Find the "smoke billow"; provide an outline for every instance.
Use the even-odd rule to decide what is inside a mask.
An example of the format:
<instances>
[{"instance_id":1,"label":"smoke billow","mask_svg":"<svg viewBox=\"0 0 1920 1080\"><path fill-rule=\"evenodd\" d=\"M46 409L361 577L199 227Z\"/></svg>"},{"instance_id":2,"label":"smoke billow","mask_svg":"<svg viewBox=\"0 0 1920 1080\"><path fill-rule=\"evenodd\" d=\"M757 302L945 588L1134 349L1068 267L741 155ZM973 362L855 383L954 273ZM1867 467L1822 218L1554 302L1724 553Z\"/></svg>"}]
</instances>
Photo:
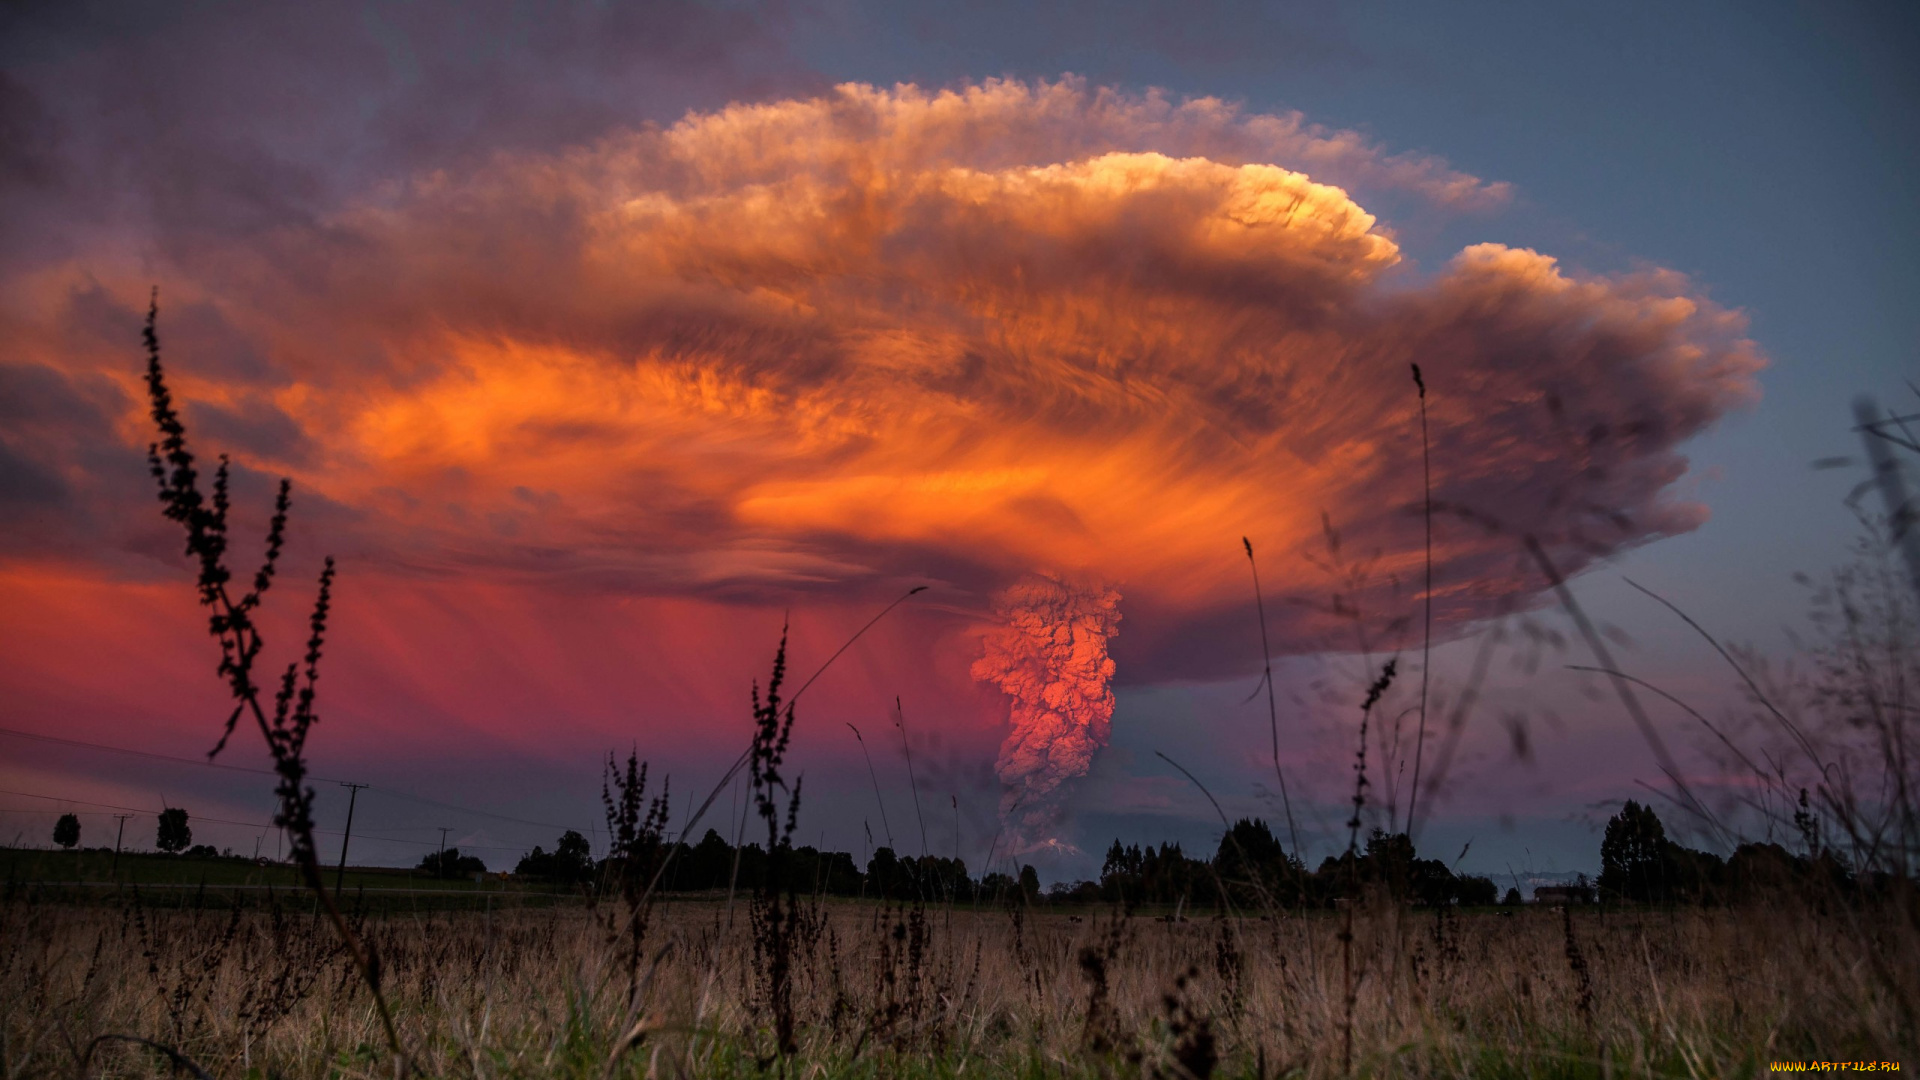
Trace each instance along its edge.
<instances>
[{"instance_id":1,"label":"smoke billow","mask_svg":"<svg viewBox=\"0 0 1920 1080\"><path fill-rule=\"evenodd\" d=\"M1012 699L1009 732L998 755L996 770L1003 787L1001 812L1013 828L1010 853L1058 844L1052 834L1062 815L1066 784L1088 772L1095 755L1108 742L1114 697L1108 685L1116 669L1106 644L1118 631L1120 593L1106 585L1046 572L1027 576L997 594L993 609L1003 623L984 636L984 655L970 668L974 679L994 684Z\"/></svg>"}]
</instances>

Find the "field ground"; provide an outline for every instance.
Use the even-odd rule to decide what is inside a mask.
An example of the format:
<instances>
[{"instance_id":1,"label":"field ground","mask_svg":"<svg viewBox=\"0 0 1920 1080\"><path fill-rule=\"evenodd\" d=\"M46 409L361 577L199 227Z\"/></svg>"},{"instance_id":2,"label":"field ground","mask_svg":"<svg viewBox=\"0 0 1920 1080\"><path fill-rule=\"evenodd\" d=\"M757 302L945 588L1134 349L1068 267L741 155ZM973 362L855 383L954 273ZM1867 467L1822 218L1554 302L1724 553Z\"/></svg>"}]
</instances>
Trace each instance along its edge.
<instances>
[{"instance_id":1,"label":"field ground","mask_svg":"<svg viewBox=\"0 0 1920 1080\"><path fill-rule=\"evenodd\" d=\"M1352 1073L1367 1076L1723 1077L1764 1075L1775 1059L1920 1063L1913 1015L1920 993L1920 931L1910 913L1780 905L1731 909L1438 912L1379 904L1356 910L1351 952L1343 948L1344 914L1169 918L1102 910L920 908L833 901L801 905L793 956L795 1054L785 1074L806 1077L1341 1076L1350 1029ZM511 896L483 912L368 906L353 917L379 956L402 1041L423 1075L489 1077L720 1076L780 1075L765 942L749 899L685 899L655 908L638 951L621 938L621 904L516 907ZM217 1076L393 1076L370 996L332 936L298 895L241 910L212 889L184 907L155 908L129 890L77 905L15 880L0 913L0 1075L163 1076L169 1065L154 1050L97 1036L135 1035L175 1047ZM614 1061L618 1035L632 1031L638 1045Z\"/></svg>"},{"instance_id":2,"label":"field ground","mask_svg":"<svg viewBox=\"0 0 1920 1080\"><path fill-rule=\"evenodd\" d=\"M228 857L202 858L141 852L122 852L117 859L112 851L98 849L69 851L0 847L0 881L49 885L61 883L91 887L129 885L151 888L265 889L296 890L303 888L297 869L289 864ZM554 890L548 885L503 880L494 874L477 883L471 876L441 880L412 869L348 866L341 880L344 891L407 890L463 894L504 893L547 894ZM335 883L335 868L325 868L328 885Z\"/></svg>"}]
</instances>

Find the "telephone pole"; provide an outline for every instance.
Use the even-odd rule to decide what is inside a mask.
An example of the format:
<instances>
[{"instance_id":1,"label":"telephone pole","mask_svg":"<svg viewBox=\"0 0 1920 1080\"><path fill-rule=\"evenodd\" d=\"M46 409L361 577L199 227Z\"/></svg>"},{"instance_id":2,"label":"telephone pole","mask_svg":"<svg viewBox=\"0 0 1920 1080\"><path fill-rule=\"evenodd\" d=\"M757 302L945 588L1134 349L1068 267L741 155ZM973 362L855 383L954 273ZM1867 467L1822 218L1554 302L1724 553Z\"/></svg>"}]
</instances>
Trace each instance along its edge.
<instances>
[{"instance_id":1,"label":"telephone pole","mask_svg":"<svg viewBox=\"0 0 1920 1080\"><path fill-rule=\"evenodd\" d=\"M348 788L350 792L349 811L343 836L342 849L336 875L336 900L341 894L355 804L357 800L357 791L369 785L363 783L339 782L341 786Z\"/></svg>"},{"instance_id":2,"label":"telephone pole","mask_svg":"<svg viewBox=\"0 0 1920 1080\"><path fill-rule=\"evenodd\" d=\"M446 827L440 827L441 838L439 851L436 861L438 869L438 876L443 879L450 877L447 855L446 836L450 829Z\"/></svg>"},{"instance_id":3,"label":"telephone pole","mask_svg":"<svg viewBox=\"0 0 1920 1080\"><path fill-rule=\"evenodd\" d=\"M117 880L117 864L124 832L124 822L133 815L129 814L119 814L115 816L118 824L117 828L114 855L109 876Z\"/></svg>"}]
</instances>

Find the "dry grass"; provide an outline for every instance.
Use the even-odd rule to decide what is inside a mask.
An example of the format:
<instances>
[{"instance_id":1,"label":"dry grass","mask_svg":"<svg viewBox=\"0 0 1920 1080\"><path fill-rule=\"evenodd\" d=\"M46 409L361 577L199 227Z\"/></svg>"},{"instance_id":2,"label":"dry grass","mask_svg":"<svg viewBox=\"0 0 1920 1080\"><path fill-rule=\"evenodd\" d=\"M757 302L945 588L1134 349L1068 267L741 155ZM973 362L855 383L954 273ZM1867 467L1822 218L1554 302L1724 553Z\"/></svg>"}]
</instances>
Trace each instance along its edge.
<instances>
[{"instance_id":1,"label":"dry grass","mask_svg":"<svg viewBox=\"0 0 1920 1080\"><path fill-rule=\"evenodd\" d=\"M608 908L370 916L360 929L383 963L383 985L402 1038L421 1074L477 1076L1180 1076L1202 1074L1217 1047L1217 1076L1338 1076L1344 1011L1339 917L1167 919L1000 910L890 909L847 902L801 903L794 971L798 1055L779 1061L745 906L694 900L660 906L646 942L650 968L637 1025L630 1024L624 958ZM1753 1076L1774 1058L1915 1060L1915 1037L1898 1000L1920 977L1920 938L1910 917L1780 907L1639 912L1445 914L1376 904L1356 918L1355 1074L1409 1076ZM167 1060L139 1044L103 1044L83 1070L79 1059L98 1034L136 1034L176 1047L217 1076L393 1075L379 1020L351 961L312 917L206 907L196 911L54 905L16 894L0 917L5 1076L164 1075ZM641 1030L635 1048L610 1067L610 1050L634 1025Z\"/></svg>"}]
</instances>

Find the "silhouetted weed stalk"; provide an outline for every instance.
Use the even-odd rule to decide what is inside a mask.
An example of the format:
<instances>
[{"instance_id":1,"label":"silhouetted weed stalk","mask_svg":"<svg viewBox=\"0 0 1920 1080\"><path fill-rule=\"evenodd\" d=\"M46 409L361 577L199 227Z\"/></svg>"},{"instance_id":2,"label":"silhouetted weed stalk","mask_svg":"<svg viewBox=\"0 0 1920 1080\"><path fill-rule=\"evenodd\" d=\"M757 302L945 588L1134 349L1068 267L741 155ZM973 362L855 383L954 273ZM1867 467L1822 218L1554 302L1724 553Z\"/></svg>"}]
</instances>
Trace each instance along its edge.
<instances>
[{"instance_id":1,"label":"silhouetted weed stalk","mask_svg":"<svg viewBox=\"0 0 1920 1080\"><path fill-rule=\"evenodd\" d=\"M165 381L158 335L156 289L142 332L147 355L146 378L152 417L162 438L149 447L149 462L166 518L183 526L187 539L185 553L198 564L197 587L201 605L210 610L209 631L222 649L218 672L227 683L234 706L209 759L221 753L241 718L252 717L274 761L278 806L273 823L287 832L294 864L351 956L370 993L398 1072L407 1069L407 1057L381 989L379 959L354 933L323 885L314 837L314 790L306 784L306 740L318 718L314 700L327 627L335 565L331 555L325 559L312 612L304 656L283 669L270 714L260 701L262 689L253 672L265 643L254 617L274 579L284 544L292 482L281 479L268 529L264 559L252 577L252 587L235 599L228 589L234 575L228 567L229 463L224 454L214 474L210 495L203 494L185 430Z\"/></svg>"},{"instance_id":2,"label":"silhouetted weed stalk","mask_svg":"<svg viewBox=\"0 0 1920 1080\"><path fill-rule=\"evenodd\" d=\"M610 754L605 765L602 794L609 836L609 852L602 864L602 888L614 890L622 904L618 925L611 930L610 941L619 951L626 979L626 1017L622 1026L625 1032L610 1058L615 1060L645 1037L642 1014L648 981L641 968L652 909L650 885L666 854L664 835L669 816L669 784L664 782L659 796L647 801L648 766L631 751L622 772Z\"/></svg>"},{"instance_id":3,"label":"silhouetted weed stalk","mask_svg":"<svg viewBox=\"0 0 1920 1080\"><path fill-rule=\"evenodd\" d=\"M1397 659L1388 659L1380 674L1369 686L1364 700L1354 767L1355 781L1351 816L1348 822L1350 834L1346 856L1349 876L1349 889L1345 904L1344 925L1339 938L1342 948L1343 1003L1342 1042L1342 1072L1348 1074L1352 1072L1354 1011L1357 1003L1358 987L1353 961L1354 911L1361 901L1359 876L1358 837L1369 784L1366 766L1368 724L1374 708L1391 685L1396 673Z\"/></svg>"},{"instance_id":4,"label":"silhouetted weed stalk","mask_svg":"<svg viewBox=\"0 0 1920 1080\"><path fill-rule=\"evenodd\" d=\"M1412 377L1418 391L1422 449L1422 496L1424 586L1422 594L1423 624L1420 691L1418 705L1418 729L1413 777L1409 792L1406 832L1411 837L1414 833L1426 734L1430 679L1433 602L1433 513L1430 445L1427 418L1427 387L1418 363L1411 365Z\"/></svg>"},{"instance_id":5,"label":"silhouetted weed stalk","mask_svg":"<svg viewBox=\"0 0 1920 1080\"><path fill-rule=\"evenodd\" d=\"M794 710L781 708L781 690L786 671L787 634L784 627L763 698L757 681L753 690L754 735L749 760L752 799L767 834L768 867L752 909L754 955L765 980L765 1004L774 1024L774 1055L784 1063L797 1050L793 987L794 947L804 914L787 868L801 801L801 780L796 777L790 786L781 772L794 724Z\"/></svg>"}]
</instances>

